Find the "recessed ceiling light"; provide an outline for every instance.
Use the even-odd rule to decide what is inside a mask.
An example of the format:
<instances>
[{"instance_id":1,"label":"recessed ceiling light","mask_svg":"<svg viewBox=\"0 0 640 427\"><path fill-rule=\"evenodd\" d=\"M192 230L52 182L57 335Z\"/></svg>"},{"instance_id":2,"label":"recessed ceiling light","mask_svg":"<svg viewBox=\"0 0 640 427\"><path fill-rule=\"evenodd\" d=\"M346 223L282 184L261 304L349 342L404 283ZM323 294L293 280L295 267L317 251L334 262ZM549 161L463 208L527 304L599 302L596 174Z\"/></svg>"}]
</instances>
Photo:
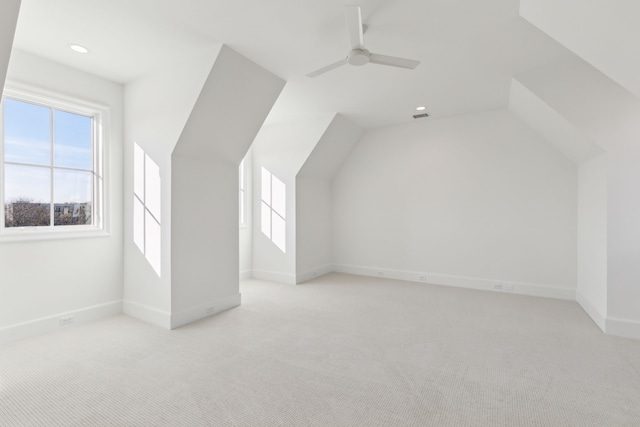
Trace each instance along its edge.
<instances>
[{"instance_id":1,"label":"recessed ceiling light","mask_svg":"<svg viewBox=\"0 0 640 427\"><path fill-rule=\"evenodd\" d=\"M70 44L69 47L72 50L78 53L85 54L89 53L89 49L81 45L75 44Z\"/></svg>"},{"instance_id":2,"label":"recessed ceiling light","mask_svg":"<svg viewBox=\"0 0 640 427\"><path fill-rule=\"evenodd\" d=\"M424 106L419 106L415 108L417 109L415 110L419 111L423 111L427 108Z\"/></svg>"}]
</instances>

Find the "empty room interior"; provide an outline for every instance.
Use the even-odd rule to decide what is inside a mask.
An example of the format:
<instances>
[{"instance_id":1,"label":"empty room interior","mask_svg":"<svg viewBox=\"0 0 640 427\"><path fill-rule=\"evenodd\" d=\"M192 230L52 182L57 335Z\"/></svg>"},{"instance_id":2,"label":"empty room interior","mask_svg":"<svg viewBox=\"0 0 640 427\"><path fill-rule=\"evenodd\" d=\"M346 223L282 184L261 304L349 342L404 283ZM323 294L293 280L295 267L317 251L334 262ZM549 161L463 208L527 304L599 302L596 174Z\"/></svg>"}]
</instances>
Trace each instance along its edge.
<instances>
[{"instance_id":1,"label":"empty room interior","mask_svg":"<svg viewBox=\"0 0 640 427\"><path fill-rule=\"evenodd\" d=\"M357 4L335 0L191 0L1 0L0 5L0 172L0 426L427 426L640 426L640 25L640 2L617 0L360 0Z\"/></svg>"}]
</instances>

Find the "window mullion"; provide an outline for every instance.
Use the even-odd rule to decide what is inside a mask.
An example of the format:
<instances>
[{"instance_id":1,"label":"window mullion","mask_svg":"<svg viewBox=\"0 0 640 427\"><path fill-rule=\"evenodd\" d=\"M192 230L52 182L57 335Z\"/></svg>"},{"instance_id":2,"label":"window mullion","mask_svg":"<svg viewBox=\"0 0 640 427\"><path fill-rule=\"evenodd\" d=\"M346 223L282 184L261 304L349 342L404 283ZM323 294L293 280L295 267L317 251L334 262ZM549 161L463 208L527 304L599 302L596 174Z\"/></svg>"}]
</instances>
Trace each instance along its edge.
<instances>
[{"instance_id":1,"label":"window mullion","mask_svg":"<svg viewBox=\"0 0 640 427\"><path fill-rule=\"evenodd\" d=\"M54 227L55 214L54 193L54 171L53 167L54 163L54 124L54 112L53 108L50 108L50 166L49 164L50 172L50 222L49 226Z\"/></svg>"}]
</instances>

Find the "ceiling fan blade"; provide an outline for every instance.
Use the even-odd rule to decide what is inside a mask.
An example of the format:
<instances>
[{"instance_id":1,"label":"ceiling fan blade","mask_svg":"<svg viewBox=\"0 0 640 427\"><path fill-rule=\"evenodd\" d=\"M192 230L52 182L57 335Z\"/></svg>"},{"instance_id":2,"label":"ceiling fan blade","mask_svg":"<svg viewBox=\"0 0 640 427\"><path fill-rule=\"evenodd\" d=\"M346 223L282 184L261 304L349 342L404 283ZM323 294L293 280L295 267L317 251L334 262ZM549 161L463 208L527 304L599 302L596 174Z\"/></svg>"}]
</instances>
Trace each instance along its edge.
<instances>
[{"instance_id":1,"label":"ceiling fan blade","mask_svg":"<svg viewBox=\"0 0 640 427\"><path fill-rule=\"evenodd\" d=\"M332 70L341 66L347 64L347 58L342 59L342 60L319 69L311 73L307 74L307 77L312 78Z\"/></svg>"},{"instance_id":2,"label":"ceiling fan blade","mask_svg":"<svg viewBox=\"0 0 640 427\"><path fill-rule=\"evenodd\" d=\"M371 53L369 56L369 62L384 65L392 66L409 69L415 69L420 63L420 61L413 60L383 55Z\"/></svg>"},{"instance_id":3,"label":"ceiling fan blade","mask_svg":"<svg viewBox=\"0 0 640 427\"><path fill-rule=\"evenodd\" d=\"M361 10L359 6L345 6L345 14L346 22L352 49L364 49L363 25L362 24Z\"/></svg>"}]
</instances>

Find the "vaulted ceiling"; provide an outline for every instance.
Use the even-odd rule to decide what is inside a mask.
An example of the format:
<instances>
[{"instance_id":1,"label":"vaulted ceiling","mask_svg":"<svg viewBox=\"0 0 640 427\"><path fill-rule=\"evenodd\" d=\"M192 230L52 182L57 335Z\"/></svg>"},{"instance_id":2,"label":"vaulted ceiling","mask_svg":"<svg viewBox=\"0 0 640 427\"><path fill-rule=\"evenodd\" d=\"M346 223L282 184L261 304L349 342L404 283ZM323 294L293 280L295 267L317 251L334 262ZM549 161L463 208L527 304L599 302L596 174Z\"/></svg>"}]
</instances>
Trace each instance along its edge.
<instances>
[{"instance_id":1,"label":"vaulted ceiling","mask_svg":"<svg viewBox=\"0 0 640 427\"><path fill-rule=\"evenodd\" d=\"M365 44L372 52L420 60L422 64L414 71L371 64L361 67L345 66L313 79L306 77L309 72L345 57L350 49L345 23L343 0L245 0L239 1L217 0L23 0L14 44L16 48L122 83L130 82L168 63L209 51L212 45L224 43L289 82L268 118L272 124L328 112L339 112L363 127L368 128L410 122L417 106L423 104L434 118L507 106L512 76L568 55L566 50L519 16L519 0L358 0L367 29ZM86 55L75 54L67 46L72 43L84 44L92 51Z\"/></svg>"}]
</instances>

